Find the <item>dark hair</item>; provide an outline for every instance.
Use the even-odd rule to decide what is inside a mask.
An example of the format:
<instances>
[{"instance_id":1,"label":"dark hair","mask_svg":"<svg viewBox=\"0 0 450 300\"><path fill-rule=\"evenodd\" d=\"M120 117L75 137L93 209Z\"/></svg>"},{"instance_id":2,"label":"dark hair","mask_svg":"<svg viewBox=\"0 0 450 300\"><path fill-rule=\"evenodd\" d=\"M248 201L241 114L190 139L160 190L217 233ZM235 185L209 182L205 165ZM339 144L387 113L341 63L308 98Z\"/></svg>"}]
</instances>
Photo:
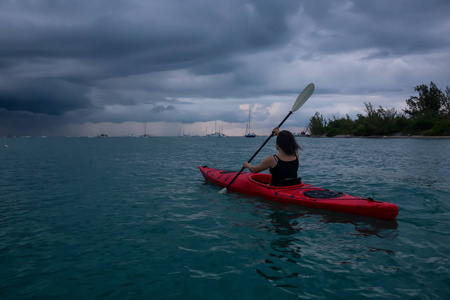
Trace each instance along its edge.
<instances>
[{"instance_id":1,"label":"dark hair","mask_svg":"<svg viewBox=\"0 0 450 300\"><path fill-rule=\"evenodd\" d=\"M296 150L301 148L297 143L294 136L290 131L284 130L279 132L277 138L276 142L279 147L288 155L292 155L296 154Z\"/></svg>"}]
</instances>

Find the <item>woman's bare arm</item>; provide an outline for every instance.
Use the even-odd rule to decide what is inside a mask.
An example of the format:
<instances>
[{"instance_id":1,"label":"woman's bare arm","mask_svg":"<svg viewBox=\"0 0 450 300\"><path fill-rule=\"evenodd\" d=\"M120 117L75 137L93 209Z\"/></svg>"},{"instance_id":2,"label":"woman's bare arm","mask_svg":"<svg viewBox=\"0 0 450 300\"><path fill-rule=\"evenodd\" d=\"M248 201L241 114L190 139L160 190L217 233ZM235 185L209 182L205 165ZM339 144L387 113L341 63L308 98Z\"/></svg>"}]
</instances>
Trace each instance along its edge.
<instances>
[{"instance_id":1,"label":"woman's bare arm","mask_svg":"<svg viewBox=\"0 0 450 300\"><path fill-rule=\"evenodd\" d=\"M244 169L245 168L247 168L253 173L257 173L265 170L276 165L275 158L274 160L273 156L268 156L258 165L254 166L250 164L247 162L243 164Z\"/></svg>"}]
</instances>

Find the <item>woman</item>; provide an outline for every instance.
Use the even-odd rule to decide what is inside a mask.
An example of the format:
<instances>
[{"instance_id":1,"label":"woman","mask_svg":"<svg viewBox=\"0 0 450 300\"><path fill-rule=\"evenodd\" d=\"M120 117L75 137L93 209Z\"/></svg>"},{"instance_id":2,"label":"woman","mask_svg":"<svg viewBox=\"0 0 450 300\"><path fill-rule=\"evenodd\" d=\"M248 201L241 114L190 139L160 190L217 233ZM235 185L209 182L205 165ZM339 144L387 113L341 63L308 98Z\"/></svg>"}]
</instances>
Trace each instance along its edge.
<instances>
[{"instance_id":1,"label":"woman","mask_svg":"<svg viewBox=\"0 0 450 300\"><path fill-rule=\"evenodd\" d=\"M247 162L243 164L243 168L248 168L251 172L256 173L263 171L269 168L269 170L272 175L272 179L270 184L276 186L297 184L300 183L300 179L297 179L297 173L299 164L298 157L298 149L301 149L292 133L286 130L281 131L277 126L273 131L274 135L277 136L276 144L276 148L279 152L275 155L266 157L258 166L254 166Z\"/></svg>"}]
</instances>

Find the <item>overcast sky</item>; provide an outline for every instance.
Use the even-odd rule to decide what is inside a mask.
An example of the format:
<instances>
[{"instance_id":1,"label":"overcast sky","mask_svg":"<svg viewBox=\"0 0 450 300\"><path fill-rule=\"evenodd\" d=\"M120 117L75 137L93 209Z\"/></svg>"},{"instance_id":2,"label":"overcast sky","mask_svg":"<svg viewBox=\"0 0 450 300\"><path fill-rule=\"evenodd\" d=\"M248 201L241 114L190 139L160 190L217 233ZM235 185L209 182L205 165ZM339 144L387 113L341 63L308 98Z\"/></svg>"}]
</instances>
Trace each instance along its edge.
<instances>
[{"instance_id":1,"label":"overcast sky","mask_svg":"<svg viewBox=\"0 0 450 300\"><path fill-rule=\"evenodd\" d=\"M101 0L78 1L34 0L0 0L0 135L92 135L103 133L114 135L143 134L146 122L147 132L158 135L177 135L184 123L185 133L200 134L212 131L215 124L229 134L244 135L248 109L252 110L252 128L259 134L266 134L285 117L301 90L312 82L316 87L315 93L304 106L288 120L285 127L293 130L307 125L309 118L317 111L326 117L350 115L354 119L358 113L364 113L364 102L370 102L376 107L404 109L406 99L417 94L413 87L433 81L443 92L450 83L450 0L347 1L327 0L294 1L256 0Z\"/></svg>"}]
</instances>

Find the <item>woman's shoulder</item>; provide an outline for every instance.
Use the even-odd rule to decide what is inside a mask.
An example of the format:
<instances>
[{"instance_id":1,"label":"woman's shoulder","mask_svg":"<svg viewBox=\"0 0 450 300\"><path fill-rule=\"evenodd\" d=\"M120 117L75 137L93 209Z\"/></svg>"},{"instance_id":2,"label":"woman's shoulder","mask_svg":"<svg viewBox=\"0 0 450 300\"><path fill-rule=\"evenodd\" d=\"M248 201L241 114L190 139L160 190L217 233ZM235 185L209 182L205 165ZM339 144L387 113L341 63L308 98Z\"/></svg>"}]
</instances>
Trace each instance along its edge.
<instances>
[{"instance_id":1,"label":"woman's shoulder","mask_svg":"<svg viewBox=\"0 0 450 300\"><path fill-rule=\"evenodd\" d=\"M270 155L266 157L263 162L271 167L274 167L277 163L276 155Z\"/></svg>"},{"instance_id":2,"label":"woman's shoulder","mask_svg":"<svg viewBox=\"0 0 450 300\"><path fill-rule=\"evenodd\" d=\"M277 156L275 153L274 155L270 155L265 158L265 160L270 161L275 161L277 160Z\"/></svg>"}]
</instances>

